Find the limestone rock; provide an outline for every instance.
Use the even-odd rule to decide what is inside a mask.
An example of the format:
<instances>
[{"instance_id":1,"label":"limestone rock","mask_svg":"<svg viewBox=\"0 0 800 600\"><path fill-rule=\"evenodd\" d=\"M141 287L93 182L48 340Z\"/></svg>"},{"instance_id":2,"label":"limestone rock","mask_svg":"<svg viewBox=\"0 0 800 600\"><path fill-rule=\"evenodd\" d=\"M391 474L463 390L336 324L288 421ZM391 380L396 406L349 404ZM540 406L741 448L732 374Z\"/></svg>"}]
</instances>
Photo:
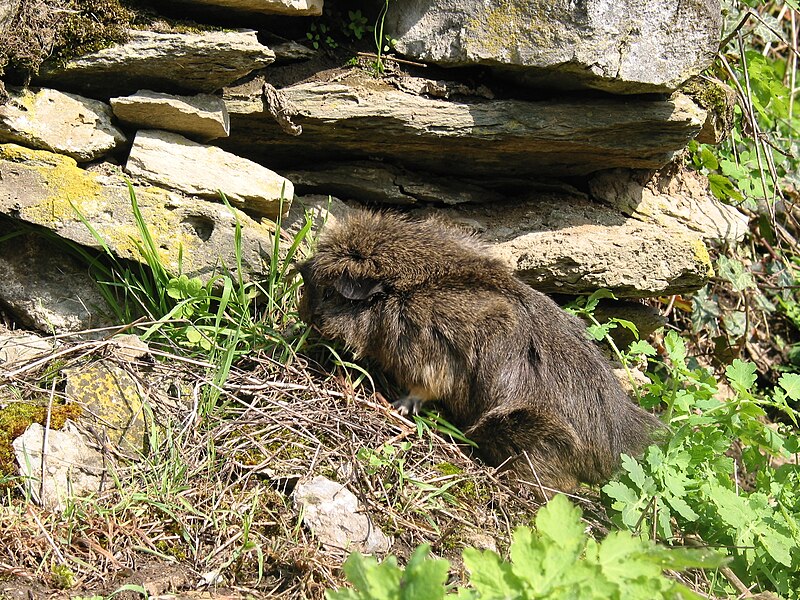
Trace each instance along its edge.
<instances>
[{"instance_id":1,"label":"limestone rock","mask_svg":"<svg viewBox=\"0 0 800 600\"><path fill-rule=\"evenodd\" d=\"M46 432L47 444L45 448L45 429L38 423L31 424L25 432L13 441L13 446L25 487L33 499L42 505L59 511L64 509L69 498L83 497L101 491L102 480L105 468L103 457L100 453L89 446L86 440L74 424L68 421L62 430L50 430ZM42 466L42 449L45 449L44 477Z\"/></svg>"},{"instance_id":2,"label":"limestone rock","mask_svg":"<svg viewBox=\"0 0 800 600\"><path fill-rule=\"evenodd\" d=\"M179 133L195 140L205 142L216 138L229 136L230 127L229 118L223 101L219 97L206 94L191 96L179 96L144 90L140 90L135 94L130 96L111 98L110 103L115 116L122 122L143 129L159 129Z\"/></svg>"},{"instance_id":3,"label":"limestone rock","mask_svg":"<svg viewBox=\"0 0 800 600\"><path fill-rule=\"evenodd\" d=\"M113 96L129 94L139 89L150 89L173 92L185 91L210 93L274 61L274 53L258 42L255 31L208 31L200 33L161 33L131 29L129 41L70 60L64 65L52 64L43 68L36 79L42 82L49 82L60 88L76 89L93 96Z\"/></svg>"},{"instance_id":4,"label":"limestone rock","mask_svg":"<svg viewBox=\"0 0 800 600\"><path fill-rule=\"evenodd\" d=\"M100 245L77 215L76 208L106 242L113 253L122 258L138 261L142 260L134 242L141 239L132 212L128 188L121 173L98 174L78 168L73 159L43 151L35 151L9 144L0 146L0 213L50 229L58 235L83 245L99 249ZM223 268L235 269L234 240L236 219L242 227L242 264L244 277L262 276L273 239L269 225L262 225L235 208L233 212L221 204L188 197L151 186L134 188L140 209L166 269L177 274L179 255L182 249L183 273L207 280Z\"/></svg>"},{"instance_id":5,"label":"limestone rock","mask_svg":"<svg viewBox=\"0 0 800 600\"><path fill-rule=\"evenodd\" d=\"M696 172L686 170L673 174L669 172L652 175L652 173L618 169L595 174L589 183L593 196L642 221L668 227L684 228L699 235L704 241L720 243L735 243L742 240L748 231L748 217L732 206L723 204L711 195L706 178Z\"/></svg>"},{"instance_id":6,"label":"limestone rock","mask_svg":"<svg viewBox=\"0 0 800 600\"><path fill-rule=\"evenodd\" d=\"M144 130L137 132L125 169L131 175L145 179L162 187L179 191L191 195L219 201L219 191L224 192L230 202L250 211L273 218L278 215L282 197L284 214L288 210L294 193L293 183L264 167L213 146L207 146L193 142L177 134L154 130Z\"/></svg>"},{"instance_id":7,"label":"limestone rock","mask_svg":"<svg viewBox=\"0 0 800 600\"><path fill-rule=\"evenodd\" d=\"M91 161L111 152L127 141L125 135L112 124L112 113L110 107L102 102L50 89L35 90L31 89L13 93L10 100L0 107L0 142L15 142L32 148L49 150L70 156L80 162Z\"/></svg>"},{"instance_id":8,"label":"limestone rock","mask_svg":"<svg viewBox=\"0 0 800 600\"><path fill-rule=\"evenodd\" d=\"M290 16L322 16L323 0L176 0L170 0L170 3L186 5L196 5L223 8L227 10L267 14L274 14Z\"/></svg>"},{"instance_id":9,"label":"limestone rock","mask_svg":"<svg viewBox=\"0 0 800 600\"><path fill-rule=\"evenodd\" d=\"M286 63L312 59L317 54L316 51L302 44L290 40L283 43L274 45L272 48L275 54L275 63Z\"/></svg>"},{"instance_id":10,"label":"limestone rock","mask_svg":"<svg viewBox=\"0 0 800 600\"><path fill-rule=\"evenodd\" d=\"M722 19L719 0L637 0L572 2L567 0L505 0L494 2L479 0L406 0L389 4L385 30L395 40L395 48L401 53L418 60L434 62L445 66L488 65L504 70L516 80L539 87L592 88L618 93L644 93L670 91L711 64L717 51Z\"/></svg>"},{"instance_id":11,"label":"limestone rock","mask_svg":"<svg viewBox=\"0 0 800 600\"><path fill-rule=\"evenodd\" d=\"M300 481L292 494L295 507L302 511L303 522L323 545L370 554L378 552L387 552L391 546L391 541L370 518L354 494L343 485L321 476L317 476L309 481Z\"/></svg>"},{"instance_id":12,"label":"limestone rock","mask_svg":"<svg viewBox=\"0 0 800 600\"><path fill-rule=\"evenodd\" d=\"M452 214L477 227L493 244L495 252L515 269L518 276L542 292L577 294L591 292L599 288L608 288L619 297L644 297L693 291L703 286L714 273L707 250L701 239L685 230L669 229L627 218L620 213L580 200L564 202L564 198L542 199L531 202L508 204L501 210L469 205Z\"/></svg>"},{"instance_id":13,"label":"limestone rock","mask_svg":"<svg viewBox=\"0 0 800 600\"><path fill-rule=\"evenodd\" d=\"M86 265L66 253L64 247L56 244L41 235L30 232L14 235L19 229L4 218L0 223L0 238L9 234L13 236L0 243L0 298L21 325L48 333L59 333L80 331L109 324L109 308L99 291L96 283L88 273ZM4 176L0 183L0 190L8 185L5 180L10 178L8 172L0 166Z\"/></svg>"},{"instance_id":14,"label":"limestone rock","mask_svg":"<svg viewBox=\"0 0 800 600\"><path fill-rule=\"evenodd\" d=\"M131 375L110 362L101 361L66 371L66 388L65 393L70 402L78 404L86 410L85 417L81 417L81 422L91 423L91 428L101 443L108 439L115 449L137 457L145 450L147 427L142 399L136 382Z\"/></svg>"},{"instance_id":15,"label":"limestone rock","mask_svg":"<svg viewBox=\"0 0 800 600\"><path fill-rule=\"evenodd\" d=\"M677 94L668 99L648 97L629 98L624 101L607 98L566 99L545 101L463 99L456 101L428 98L377 85L368 87L346 80L335 82L308 82L284 88L280 91L299 113L292 119L304 128L301 137L287 137L264 109L260 87L251 85L226 89L224 97L231 117L231 137L219 141L220 146L255 160L268 159L273 166L329 161L333 157L353 159L376 158L404 166L452 176L481 177L488 175L521 177L534 176L556 177L588 174L597 170L616 167L661 168L700 131L706 113L685 96Z\"/></svg>"}]
</instances>

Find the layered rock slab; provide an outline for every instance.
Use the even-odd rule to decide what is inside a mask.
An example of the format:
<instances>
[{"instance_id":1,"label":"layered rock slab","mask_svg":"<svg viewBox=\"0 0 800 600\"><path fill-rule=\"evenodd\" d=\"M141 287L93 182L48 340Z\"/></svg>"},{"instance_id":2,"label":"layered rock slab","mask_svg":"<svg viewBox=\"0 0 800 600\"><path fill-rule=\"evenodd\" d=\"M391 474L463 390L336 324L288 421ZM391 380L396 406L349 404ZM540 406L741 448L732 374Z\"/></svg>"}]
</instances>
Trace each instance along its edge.
<instances>
[{"instance_id":1,"label":"layered rock slab","mask_svg":"<svg viewBox=\"0 0 800 600\"><path fill-rule=\"evenodd\" d=\"M80 169L72 159L43 151L30 150L12 144L0 145L0 213L50 229L59 236L83 245L99 249L101 245L78 216L78 211L103 239L113 253L121 258L142 261L136 242L141 238L132 210L129 191L122 175L117 173L100 174ZM136 186L135 191L141 213L158 250L160 260L169 272L178 273L181 260L184 274L207 280L224 267L234 269L236 265L235 244L236 221L240 223L242 240L241 259L245 278L264 273L264 261L271 251L273 240L270 224L261 224L236 209L231 210L221 204L187 197L155 187Z\"/></svg>"},{"instance_id":2,"label":"layered rock slab","mask_svg":"<svg viewBox=\"0 0 800 600\"><path fill-rule=\"evenodd\" d=\"M125 169L131 175L145 179L162 187L180 191L189 195L215 200L220 200L219 192L223 192L230 202L248 211L274 218L282 211L287 212L294 194L292 183L269 169L215 147L199 144L173 133L154 130L144 130L137 132Z\"/></svg>"},{"instance_id":3,"label":"layered rock slab","mask_svg":"<svg viewBox=\"0 0 800 600\"><path fill-rule=\"evenodd\" d=\"M106 97L130 94L139 89L150 89L169 92L213 92L258 69L265 67L274 61L275 55L271 50L258 42L255 31L208 31L200 33L161 33L149 31L130 30L128 42L112 46L68 61L64 64L49 64L41 70L35 80L62 88L77 90L96 97Z\"/></svg>"},{"instance_id":4,"label":"layered rock slab","mask_svg":"<svg viewBox=\"0 0 800 600\"><path fill-rule=\"evenodd\" d=\"M37 149L49 150L69 156L80 162L92 161L113 151L126 142L126 137L112 122L113 117L111 107L103 102L51 89L29 89L12 93L8 102L0 107L0 142L13 142Z\"/></svg>"},{"instance_id":5,"label":"layered rock slab","mask_svg":"<svg viewBox=\"0 0 800 600\"><path fill-rule=\"evenodd\" d=\"M323 0L169 0L168 3L187 6L191 5L222 8L234 11L254 13L283 15L288 16L322 16Z\"/></svg>"},{"instance_id":6,"label":"layered rock slab","mask_svg":"<svg viewBox=\"0 0 800 600\"><path fill-rule=\"evenodd\" d=\"M227 89L224 96L231 119L231 136L218 144L250 158L266 160L275 167L301 162L324 161L336 157L385 159L407 167L449 175L479 176L548 177L584 175L602 169L621 167L656 169L664 165L700 131L706 114L686 96L677 94L670 98L627 98L623 101L606 98L568 99L545 101L463 99L457 102L423 97L376 85L366 87L346 82L309 82L280 89L285 101L297 113L292 119L304 129L301 136L287 137L264 108L260 87L250 84Z\"/></svg>"},{"instance_id":7,"label":"layered rock slab","mask_svg":"<svg viewBox=\"0 0 800 600\"><path fill-rule=\"evenodd\" d=\"M484 65L495 67L520 82L541 87L592 88L618 93L645 93L670 91L711 64L717 52L722 19L718 0L625 0L614 2L599 0L576 2L565 0L504 0L488 3L482 0L405 0L390 3L386 19L386 29L397 51L418 60L449 66Z\"/></svg>"},{"instance_id":8,"label":"layered rock slab","mask_svg":"<svg viewBox=\"0 0 800 600\"><path fill-rule=\"evenodd\" d=\"M145 90L140 90L133 95L111 98L110 102L114 115L123 123L142 129L159 129L178 133L195 140L202 142L229 135L230 127L228 114L223 101L219 97L206 94L200 94L193 96L180 96Z\"/></svg>"},{"instance_id":9,"label":"layered rock slab","mask_svg":"<svg viewBox=\"0 0 800 600\"><path fill-rule=\"evenodd\" d=\"M663 227L629 218L617 211L579 198L567 198L555 196L491 207L468 205L442 211L446 216L478 231L492 244L494 252L514 269L519 277L540 291L551 293L583 294L602 288L610 289L619 297L637 298L689 292L703 287L714 273L707 249L701 238L685 229Z\"/></svg>"}]
</instances>

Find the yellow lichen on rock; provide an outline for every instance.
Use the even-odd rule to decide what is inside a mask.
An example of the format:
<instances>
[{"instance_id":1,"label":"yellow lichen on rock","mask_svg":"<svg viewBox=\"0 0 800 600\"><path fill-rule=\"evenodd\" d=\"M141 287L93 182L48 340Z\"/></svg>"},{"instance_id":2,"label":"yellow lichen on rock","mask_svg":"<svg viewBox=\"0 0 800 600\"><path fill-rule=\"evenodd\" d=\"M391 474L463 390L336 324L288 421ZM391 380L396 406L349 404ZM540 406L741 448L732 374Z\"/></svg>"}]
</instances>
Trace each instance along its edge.
<instances>
[{"instance_id":1,"label":"yellow lichen on rock","mask_svg":"<svg viewBox=\"0 0 800 600\"><path fill-rule=\"evenodd\" d=\"M13 144L0 144L0 159L22 164L37 173L48 192L37 204L24 207L20 211L23 217L44 226L52 227L67 220L76 219L76 209L84 215L97 212L97 204L103 199L102 187L97 181L95 175L78 167L75 160L69 157L42 150L34 150Z\"/></svg>"},{"instance_id":2,"label":"yellow lichen on rock","mask_svg":"<svg viewBox=\"0 0 800 600\"><path fill-rule=\"evenodd\" d=\"M715 275L712 261L707 248L703 241L698 239L693 242L695 260L707 268L707 275L709 279Z\"/></svg>"}]
</instances>

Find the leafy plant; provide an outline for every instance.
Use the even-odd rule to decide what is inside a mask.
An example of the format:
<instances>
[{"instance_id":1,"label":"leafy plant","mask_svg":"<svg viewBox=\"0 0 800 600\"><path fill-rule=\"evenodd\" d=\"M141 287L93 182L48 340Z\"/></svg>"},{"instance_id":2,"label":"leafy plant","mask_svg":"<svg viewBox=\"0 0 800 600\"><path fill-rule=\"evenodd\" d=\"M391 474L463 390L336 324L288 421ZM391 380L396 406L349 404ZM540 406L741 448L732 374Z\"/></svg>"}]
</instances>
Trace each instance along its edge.
<instances>
[{"instance_id":1,"label":"leafy plant","mask_svg":"<svg viewBox=\"0 0 800 600\"><path fill-rule=\"evenodd\" d=\"M311 23L310 30L306 33L306 37L310 42L315 50L319 50L322 44L323 44L332 50L337 48L338 44L332 36L330 27L324 23Z\"/></svg>"},{"instance_id":2,"label":"leafy plant","mask_svg":"<svg viewBox=\"0 0 800 600\"><path fill-rule=\"evenodd\" d=\"M664 446L651 446L641 460L623 456L623 475L602 488L616 513L615 522L635 532L651 531L653 536L671 542L691 534L706 544L726 549L732 559L731 569L745 585L778 592L788 598L799 598L800 540L797 465L784 461L800 448L797 431L785 426L771 426L765 422L766 409L781 411L796 424L798 413L786 401L800 395L800 379L784 376L773 393L762 397L755 392L756 365L736 359L726 370L727 385L718 384L711 370L699 366L689 357L685 343L675 332L669 332L663 341L668 360L658 363L658 372L650 374L652 382L645 387L644 405L666 404L666 419L675 433ZM722 584L716 593L731 592ZM732 397L720 398L725 387Z\"/></svg>"},{"instance_id":3,"label":"leafy plant","mask_svg":"<svg viewBox=\"0 0 800 600\"><path fill-rule=\"evenodd\" d=\"M346 33L355 38L360 41L366 33L374 30L373 26L369 24L366 16L362 14L361 9L357 10L349 10L348 13L349 20L346 27Z\"/></svg>"},{"instance_id":4,"label":"leafy plant","mask_svg":"<svg viewBox=\"0 0 800 600\"><path fill-rule=\"evenodd\" d=\"M469 584L452 595L446 584L449 566L447 560L427 558L430 548L426 545L417 547L404 571L391 556L379 564L375 558L352 554L344 564L345 575L356 588L325 592L328 600L434 599L452 596L473 600L572 598L590 599L667 598L698 598L690 589L662 575L665 569L681 570L692 567L717 567L723 561L712 552L690 549L670 549L622 531L613 532L599 543L586 534L580 510L559 494L537 513L534 530L523 526L515 530L510 550L510 562L505 561L494 551L468 548L463 551L464 564L469 572Z\"/></svg>"}]
</instances>

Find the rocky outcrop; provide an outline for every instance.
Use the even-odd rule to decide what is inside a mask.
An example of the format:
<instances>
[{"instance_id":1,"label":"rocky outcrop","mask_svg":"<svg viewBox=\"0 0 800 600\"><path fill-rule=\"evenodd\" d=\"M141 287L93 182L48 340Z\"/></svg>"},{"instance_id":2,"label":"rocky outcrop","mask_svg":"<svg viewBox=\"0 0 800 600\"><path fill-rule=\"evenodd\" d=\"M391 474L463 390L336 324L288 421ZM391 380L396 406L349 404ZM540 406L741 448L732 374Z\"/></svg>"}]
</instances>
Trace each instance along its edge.
<instances>
[{"instance_id":1,"label":"rocky outcrop","mask_svg":"<svg viewBox=\"0 0 800 600\"><path fill-rule=\"evenodd\" d=\"M642 0L569 2L565 0L506 0L488 3L481 0L405 0L390 3L385 26L398 51L414 59L448 66L487 65L498 68L516 81L531 85L565 89L590 88L625 94L671 91L709 65L716 55L721 25L719 0L661 0L657 2Z\"/></svg>"},{"instance_id":2,"label":"rocky outcrop","mask_svg":"<svg viewBox=\"0 0 800 600\"><path fill-rule=\"evenodd\" d=\"M193 96L179 96L145 90L140 90L135 94L128 96L111 98L110 102L114 115L124 124L143 129L159 129L178 133L200 142L206 142L213 139L228 136L230 129L229 117L223 101L219 97L206 94L200 94Z\"/></svg>"},{"instance_id":3,"label":"rocky outcrop","mask_svg":"<svg viewBox=\"0 0 800 600\"><path fill-rule=\"evenodd\" d=\"M461 99L457 102L414 95L381 85L359 85L357 78L336 82L309 82L282 89L282 94L297 113L293 120L303 128L302 136L287 137L264 109L260 87L249 84L225 90L226 105L231 117L231 136L219 144L255 159L292 163L327 160L333 156L376 157L411 168L451 175L468 176L562 177L588 174L597 170L618 167L660 169L700 131L706 113L681 93L669 98L631 98L623 102L607 98L580 99L574 98L545 101Z\"/></svg>"},{"instance_id":4,"label":"rocky outcrop","mask_svg":"<svg viewBox=\"0 0 800 600\"><path fill-rule=\"evenodd\" d=\"M80 162L91 161L110 153L126 142L126 137L112 122L111 108L103 102L50 89L30 90L14 92L8 102L0 107L0 142L15 142L32 148L48 150L69 156Z\"/></svg>"},{"instance_id":5,"label":"rocky outcrop","mask_svg":"<svg viewBox=\"0 0 800 600\"><path fill-rule=\"evenodd\" d=\"M68 61L64 64L54 63L42 68L35 80L61 88L76 90L94 97L105 97L129 94L141 89L175 92L213 92L256 70L269 65L275 58L273 51L258 42L255 31L208 31L200 33L162 33L132 30L127 43L115 45Z\"/></svg>"},{"instance_id":6,"label":"rocky outcrop","mask_svg":"<svg viewBox=\"0 0 800 600\"><path fill-rule=\"evenodd\" d=\"M192 196L220 200L220 192L224 193L230 202L243 209L273 218L288 211L294 192L292 183L266 168L215 147L195 143L177 134L161 131L138 131L125 168L129 174L169 189L180 191Z\"/></svg>"},{"instance_id":7,"label":"rocky outcrop","mask_svg":"<svg viewBox=\"0 0 800 600\"><path fill-rule=\"evenodd\" d=\"M81 170L71 158L42 151L35 151L8 144L0 146L0 214L47 228L60 237L90 247L100 249L100 244L82 219L86 220L115 255L128 260L143 260L135 244L140 235L132 210L128 187L121 173L112 169L103 174ZM271 226L261 224L236 209L230 210L222 204L188 197L155 187L136 185L135 190L141 212L158 249L162 263L171 273L178 273L181 258L184 274L208 279L223 268L236 268L235 224L237 220L242 228L241 258L245 275L262 272L264 259L269 256L273 242Z\"/></svg>"}]
</instances>

